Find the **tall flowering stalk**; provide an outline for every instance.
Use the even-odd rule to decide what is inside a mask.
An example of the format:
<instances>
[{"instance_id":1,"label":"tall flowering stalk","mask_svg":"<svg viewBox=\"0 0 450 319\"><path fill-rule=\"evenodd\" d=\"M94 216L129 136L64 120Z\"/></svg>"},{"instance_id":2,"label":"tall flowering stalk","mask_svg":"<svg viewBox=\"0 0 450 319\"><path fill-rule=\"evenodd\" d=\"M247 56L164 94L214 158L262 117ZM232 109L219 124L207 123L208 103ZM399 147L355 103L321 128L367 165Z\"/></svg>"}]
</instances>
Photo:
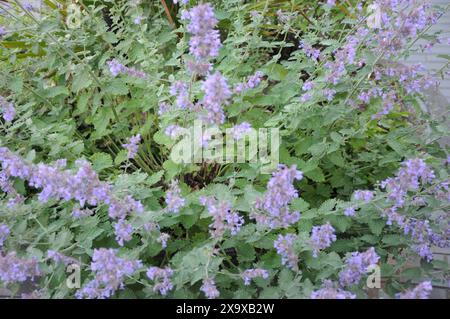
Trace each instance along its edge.
<instances>
[{"instance_id":1,"label":"tall flowering stalk","mask_svg":"<svg viewBox=\"0 0 450 319\"><path fill-rule=\"evenodd\" d=\"M311 299L355 299L356 295L348 291L346 291L339 287L337 283L333 282L330 280L324 280L322 288L318 290L311 293Z\"/></svg>"},{"instance_id":2,"label":"tall flowering stalk","mask_svg":"<svg viewBox=\"0 0 450 319\"><path fill-rule=\"evenodd\" d=\"M276 248L278 254L280 254L282 258L282 264L286 266L295 271L299 270L298 269L298 256L294 249L294 243L297 239L297 235L293 234L288 234L284 236L280 234L277 239L274 243L274 247Z\"/></svg>"},{"instance_id":3,"label":"tall flowering stalk","mask_svg":"<svg viewBox=\"0 0 450 319\"><path fill-rule=\"evenodd\" d=\"M412 289L407 291L406 292L397 294L397 298L402 299L428 299L433 287L430 281L424 281Z\"/></svg>"},{"instance_id":4,"label":"tall flowering stalk","mask_svg":"<svg viewBox=\"0 0 450 319\"><path fill-rule=\"evenodd\" d=\"M153 287L153 291L157 292L158 291L163 296L167 295L169 291L173 289L173 284L171 283L170 278L173 274L173 270L168 267L164 268L152 267L148 269L147 273L147 277L151 280L155 282L155 283Z\"/></svg>"},{"instance_id":5,"label":"tall flowering stalk","mask_svg":"<svg viewBox=\"0 0 450 319\"><path fill-rule=\"evenodd\" d=\"M231 235L236 235L239 231L244 223L244 219L232 210L231 204L225 201L219 201L214 198L208 197L200 197L200 203L206 207L213 218L213 222L210 226L211 230L210 231L212 238L221 238L228 229L231 233Z\"/></svg>"},{"instance_id":6,"label":"tall flowering stalk","mask_svg":"<svg viewBox=\"0 0 450 319\"><path fill-rule=\"evenodd\" d=\"M267 190L263 197L258 199L255 204L255 208L259 211L252 212L252 216L256 221L259 224L273 228L285 228L297 222L300 217L300 213L296 211L292 212L290 211L289 206L290 201L298 197L298 192L293 185L294 181L303 179L302 172L298 171L294 164L290 168L284 165L280 165L278 170L273 174L267 185Z\"/></svg>"},{"instance_id":7,"label":"tall flowering stalk","mask_svg":"<svg viewBox=\"0 0 450 319\"><path fill-rule=\"evenodd\" d=\"M0 224L0 247L4 246L3 245L10 233L10 229L7 224L1 223Z\"/></svg>"},{"instance_id":8,"label":"tall flowering stalk","mask_svg":"<svg viewBox=\"0 0 450 319\"><path fill-rule=\"evenodd\" d=\"M3 174L9 178L20 178L27 181L30 186L41 190L38 197L41 202L46 202L52 199L65 201L76 200L82 208L86 205L96 206L103 204L108 205L108 210L110 218L124 218L129 214L133 212L143 212L143 205L130 196L118 199L113 193L111 185L105 182L100 181L97 174L92 168L88 161L81 159L76 161L77 170L75 171L65 169L65 160L58 161L53 165L49 165L42 163L36 164L28 164L20 157L12 153L6 148L2 147L0 150L0 160Z\"/></svg>"},{"instance_id":9,"label":"tall flowering stalk","mask_svg":"<svg viewBox=\"0 0 450 319\"><path fill-rule=\"evenodd\" d=\"M328 223L324 225L320 226L314 226L312 229L311 238L311 242L313 249L313 256L316 257L318 252L330 246L332 242L336 241L335 229Z\"/></svg>"},{"instance_id":10,"label":"tall flowering stalk","mask_svg":"<svg viewBox=\"0 0 450 319\"><path fill-rule=\"evenodd\" d=\"M132 274L143 265L140 260L127 260L116 256L117 251L113 249L99 248L101 249L95 249L92 258L90 268L94 274L94 279L89 282L76 293L77 298L87 298L91 299L96 298L101 299L111 297L116 291L125 287L124 280Z\"/></svg>"},{"instance_id":11,"label":"tall flowering stalk","mask_svg":"<svg viewBox=\"0 0 450 319\"><path fill-rule=\"evenodd\" d=\"M138 151L139 145L138 145L141 140L141 136L142 135L138 134L137 135L130 137L128 143L122 144L122 148L123 146L127 151L127 155L128 159L132 159L137 155Z\"/></svg>"},{"instance_id":12,"label":"tall flowering stalk","mask_svg":"<svg viewBox=\"0 0 450 319\"><path fill-rule=\"evenodd\" d=\"M215 281L213 279L209 278L204 280L203 279L203 283L200 289L205 295L208 299L214 299L219 297L220 293L216 287Z\"/></svg>"},{"instance_id":13,"label":"tall flowering stalk","mask_svg":"<svg viewBox=\"0 0 450 319\"><path fill-rule=\"evenodd\" d=\"M111 75L114 77L118 76L120 74L127 74L133 77L135 77L144 79L148 76L144 72L136 70L137 69L127 67L119 62L118 60L114 59L111 60L107 62Z\"/></svg>"},{"instance_id":14,"label":"tall flowering stalk","mask_svg":"<svg viewBox=\"0 0 450 319\"><path fill-rule=\"evenodd\" d=\"M246 285L250 285L252 279L259 277L266 279L269 277L269 274L267 270L259 268L255 268L257 269L248 269L243 272L242 276L244 280L244 284Z\"/></svg>"},{"instance_id":15,"label":"tall flowering stalk","mask_svg":"<svg viewBox=\"0 0 450 319\"><path fill-rule=\"evenodd\" d=\"M354 252L346 259L346 263L344 269L340 272L339 277L339 282L343 287L357 284L361 280L362 276L368 272L370 268L375 266L378 262L380 258L376 253L374 248L372 247L366 251L362 253L358 252Z\"/></svg>"},{"instance_id":16,"label":"tall flowering stalk","mask_svg":"<svg viewBox=\"0 0 450 319\"><path fill-rule=\"evenodd\" d=\"M219 31L215 29L218 22L215 16L212 6L208 3L198 5L187 11L183 11L181 16L183 20L189 20L187 27L187 31L192 34L189 43L189 52L195 59L195 61L191 61L187 64L188 68L191 72L196 72L200 74L205 74L211 70L211 65L208 60L217 56L218 56L221 44Z\"/></svg>"},{"instance_id":17,"label":"tall flowering stalk","mask_svg":"<svg viewBox=\"0 0 450 319\"><path fill-rule=\"evenodd\" d=\"M202 89L204 93L204 96L200 103L200 105L203 111L201 118L203 120L210 124L223 124L225 120L225 114L223 108L224 105L228 104L228 100L231 96L231 92L228 86L226 79L222 76L220 72L216 72L215 74L209 75L202 85Z\"/></svg>"},{"instance_id":18,"label":"tall flowering stalk","mask_svg":"<svg viewBox=\"0 0 450 319\"><path fill-rule=\"evenodd\" d=\"M0 281L7 283L23 282L30 278L33 279L41 274L39 267L38 260L34 257L30 259L22 258L18 256L16 252L10 252L4 255L3 252L0 252Z\"/></svg>"},{"instance_id":19,"label":"tall flowering stalk","mask_svg":"<svg viewBox=\"0 0 450 319\"><path fill-rule=\"evenodd\" d=\"M15 105L11 102L8 102L5 97L0 96L0 108L2 113L3 119L7 122L12 122L15 116L16 112L14 106Z\"/></svg>"},{"instance_id":20,"label":"tall flowering stalk","mask_svg":"<svg viewBox=\"0 0 450 319\"><path fill-rule=\"evenodd\" d=\"M178 213L181 208L186 205L186 201L181 195L181 189L179 188L178 181L176 180L172 180L170 184L169 188L166 193L166 196L165 201L167 205L166 209L167 209L168 212L174 213Z\"/></svg>"}]
</instances>

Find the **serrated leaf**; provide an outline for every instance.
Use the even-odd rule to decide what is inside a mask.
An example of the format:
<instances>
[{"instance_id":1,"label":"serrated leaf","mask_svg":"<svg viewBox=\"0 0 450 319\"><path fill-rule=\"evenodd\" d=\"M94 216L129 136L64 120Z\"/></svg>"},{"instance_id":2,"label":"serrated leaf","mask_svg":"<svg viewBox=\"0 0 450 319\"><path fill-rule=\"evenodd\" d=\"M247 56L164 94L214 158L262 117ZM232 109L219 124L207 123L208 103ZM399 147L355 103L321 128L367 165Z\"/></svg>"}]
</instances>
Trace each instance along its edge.
<instances>
[{"instance_id":1,"label":"serrated leaf","mask_svg":"<svg viewBox=\"0 0 450 319\"><path fill-rule=\"evenodd\" d=\"M127 150L123 149L117 153L117 154L114 160L114 164L117 165L119 165L127 160L128 156L128 154Z\"/></svg>"},{"instance_id":2,"label":"serrated leaf","mask_svg":"<svg viewBox=\"0 0 450 319\"><path fill-rule=\"evenodd\" d=\"M308 202L307 202L303 199L299 197L300 198L295 198L292 200L290 205L291 209L297 211L302 212L307 210L310 206Z\"/></svg>"},{"instance_id":3,"label":"serrated leaf","mask_svg":"<svg viewBox=\"0 0 450 319\"><path fill-rule=\"evenodd\" d=\"M351 219L343 216L339 216L331 215L327 217L329 218L328 219L332 225L334 227L340 232L345 232L351 225Z\"/></svg>"},{"instance_id":4,"label":"serrated leaf","mask_svg":"<svg viewBox=\"0 0 450 319\"><path fill-rule=\"evenodd\" d=\"M318 167L313 170L305 172L304 171L304 175L310 179L315 182L320 183L325 181L325 177L322 170Z\"/></svg>"},{"instance_id":5,"label":"serrated leaf","mask_svg":"<svg viewBox=\"0 0 450 319\"><path fill-rule=\"evenodd\" d=\"M76 93L77 93L81 90L90 86L92 82L89 72L85 71L83 71L79 73L74 75L74 78L72 84L72 91Z\"/></svg>"},{"instance_id":6,"label":"serrated leaf","mask_svg":"<svg viewBox=\"0 0 450 319\"><path fill-rule=\"evenodd\" d=\"M377 220L369 220L368 225L372 233L378 236L379 235L380 235L386 223L384 220L379 219Z\"/></svg>"},{"instance_id":7,"label":"serrated leaf","mask_svg":"<svg viewBox=\"0 0 450 319\"><path fill-rule=\"evenodd\" d=\"M99 172L105 169L113 166L113 162L111 157L109 154L105 153L95 153L90 158L92 162L93 168L95 171Z\"/></svg>"},{"instance_id":8,"label":"serrated leaf","mask_svg":"<svg viewBox=\"0 0 450 319\"><path fill-rule=\"evenodd\" d=\"M121 79L119 78L117 78L110 81L109 81L108 85L104 88L105 92L106 92L112 95L124 95L128 94L128 88L126 83Z\"/></svg>"},{"instance_id":9,"label":"serrated leaf","mask_svg":"<svg viewBox=\"0 0 450 319\"><path fill-rule=\"evenodd\" d=\"M402 245L406 243L406 240L404 236L393 234L388 234L384 236L383 237L382 239L383 243L384 243L391 246L398 246Z\"/></svg>"},{"instance_id":10,"label":"serrated leaf","mask_svg":"<svg viewBox=\"0 0 450 319\"><path fill-rule=\"evenodd\" d=\"M67 96L69 95L69 91L66 87L62 86L55 86L46 89L45 94L46 97L51 98L61 95Z\"/></svg>"},{"instance_id":11,"label":"serrated leaf","mask_svg":"<svg viewBox=\"0 0 450 319\"><path fill-rule=\"evenodd\" d=\"M148 177L146 181L148 186L154 185L155 184L160 181L162 177L164 174L164 170L161 170L153 174L149 177Z\"/></svg>"}]
</instances>

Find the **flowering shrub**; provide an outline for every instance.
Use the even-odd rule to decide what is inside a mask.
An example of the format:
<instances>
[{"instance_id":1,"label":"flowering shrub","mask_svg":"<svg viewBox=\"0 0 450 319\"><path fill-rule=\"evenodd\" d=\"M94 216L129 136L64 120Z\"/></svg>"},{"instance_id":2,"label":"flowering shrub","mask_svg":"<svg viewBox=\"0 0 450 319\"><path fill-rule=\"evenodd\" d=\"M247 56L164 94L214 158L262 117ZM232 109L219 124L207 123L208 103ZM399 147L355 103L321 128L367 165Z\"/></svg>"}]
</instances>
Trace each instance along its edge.
<instances>
[{"instance_id":1,"label":"flowering shrub","mask_svg":"<svg viewBox=\"0 0 450 319\"><path fill-rule=\"evenodd\" d=\"M449 285L448 264L433 258L433 247L449 248L449 148L438 143L449 134L443 122L432 118L421 106L427 101L427 90L437 87L439 79L448 75L448 63L432 74L419 66L399 63L414 50L427 50L446 35L428 32L448 8L434 8L427 0L319 1L172 1L82 1L67 6L64 1L50 0L39 9L20 0L0 5L1 74L0 177L0 284L17 296L48 298L365 298L373 295L368 284L378 268L381 279L379 298L428 298L434 285ZM185 143L190 127L200 121L203 132L193 140L202 154L224 144L215 130L228 129L233 140L248 146L247 138L254 130L279 129L280 146L270 152L280 162L268 175L262 168L263 158L240 163L217 157L188 162L175 161L174 151ZM79 285L67 285L67 266L79 268ZM420 39L426 39L426 45L413 46Z\"/></svg>"}]
</instances>

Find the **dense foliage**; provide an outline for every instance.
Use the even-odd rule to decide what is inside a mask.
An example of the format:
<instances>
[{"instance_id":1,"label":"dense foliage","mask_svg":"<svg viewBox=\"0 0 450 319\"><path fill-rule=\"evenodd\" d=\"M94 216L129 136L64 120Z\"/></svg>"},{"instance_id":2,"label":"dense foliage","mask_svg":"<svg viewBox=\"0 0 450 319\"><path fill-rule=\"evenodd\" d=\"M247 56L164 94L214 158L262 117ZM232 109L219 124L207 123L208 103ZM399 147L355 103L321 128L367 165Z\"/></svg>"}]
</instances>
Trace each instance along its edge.
<instances>
[{"instance_id":1,"label":"dense foliage","mask_svg":"<svg viewBox=\"0 0 450 319\"><path fill-rule=\"evenodd\" d=\"M449 132L442 118L434 119L426 112L427 91L437 88L440 79L448 75L448 63L432 74L419 66L402 63L413 50L427 50L437 42L448 41L442 32L428 32L448 8L433 8L427 0L321 1L248 1L238 0L216 1L76 1L44 0L40 9L24 1L0 2L0 99L2 119L0 125L0 283L16 296L46 298L294 298L427 298L434 284L448 285L449 265L433 258L432 247L449 247L449 148L440 142ZM219 159L180 164L170 155L186 141L187 129L200 119L205 130L197 141L203 151L222 143L211 128L229 129L235 140L243 140L252 129L279 128L279 165L268 174L260 161L241 163ZM81 268L80 288L66 284L68 266ZM375 292L367 286L366 278L379 266L382 288Z\"/></svg>"}]
</instances>

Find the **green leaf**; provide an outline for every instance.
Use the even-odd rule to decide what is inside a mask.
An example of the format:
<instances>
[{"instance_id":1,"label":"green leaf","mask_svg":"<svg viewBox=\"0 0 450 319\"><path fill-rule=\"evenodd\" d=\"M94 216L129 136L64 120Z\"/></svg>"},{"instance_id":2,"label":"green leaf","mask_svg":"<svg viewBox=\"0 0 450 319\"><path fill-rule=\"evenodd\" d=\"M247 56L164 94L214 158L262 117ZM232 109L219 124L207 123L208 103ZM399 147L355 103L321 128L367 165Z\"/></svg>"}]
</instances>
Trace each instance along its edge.
<instances>
[{"instance_id":1,"label":"green leaf","mask_svg":"<svg viewBox=\"0 0 450 319\"><path fill-rule=\"evenodd\" d=\"M88 102L91 96L91 93L89 92L85 92L83 93L78 95L77 102L77 107L74 113L74 115L79 115L87 111L88 109Z\"/></svg>"},{"instance_id":2,"label":"green leaf","mask_svg":"<svg viewBox=\"0 0 450 319\"><path fill-rule=\"evenodd\" d=\"M182 168L182 166L178 164L177 164L171 160L167 160L163 163L163 167L166 171L166 180L170 180L172 179L181 172Z\"/></svg>"},{"instance_id":3,"label":"green leaf","mask_svg":"<svg viewBox=\"0 0 450 319\"><path fill-rule=\"evenodd\" d=\"M107 168L109 168L113 166L113 164L112 159L110 155L106 153L96 153L92 155L90 159L91 159L93 165L93 169L98 172L99 172Z\"/></svg>"},{"instance_id":4,"label":"green leaf","mask_svg":"<svg viewBox=\"0 0 450 319\"><path fill-rule=\"evenodd\" d=\"M102 37L106 42L113 44L117 42L118 40L116 34L112 32L107 32L103 34Z\"/></svg>"},{"instance_id":5,"label":"green leaf","mask_svg":"<svg viewBox=\"0 0 450 319\"><path fill-rule=\"evenodd\" d=\"M119 78L115 78L115 79L110 80L104 89L106 93L108 93L112 95L125 95L129 93L127 85L123 80Z\"/></svg>"},{"instance_id":6,"label":"green leaf","mask_svg":"<svg viewBox=\"0 0 450 319\"><path fill-rule=\"evenodd\" d=\"M128 156L128 154L127 150L123 149L117 153L117 154L114 160L114 164L117 165L119 165L127 160Z\"/></svg>"},{"instance_id":7,"label":"green leaf","mask_svg":"<svg viewBox=\"0 0 450 319\"><path fill-rule=\"evenodd\" d=\"M400 246L406 244L406 239L404 236L393 234L387 234L382 238L382 242L390 246Z\"/></svg>"},{"instance_id":8,"label":"green leaf","mask_svg":"<svg viewBox=\"0 0 450 319\"><path fill-rule=\"evenodd\" d=\"M372 233L378 236L379 235L380 235L386 223L385 221L381 219L376 219L378 220L369 220L368 225Z\"/></svg>"},{"instance_id":9,"label":"green leaf","mask_svg":"<svg viewBox=\"0 0 450 319\"><path fill-rule=\"evenodd\" d=\"M112 117L112 113L110 108L104 107L99 110L99 112L93 117L93 122L95 130L95 134L93 136L94 140L96 138L100 138L107 134L108 134L107 127Z\"/></svg>"},{"instance_id":10,"label":"green leaf","mask_svg":"<svg viewBox=\"0 0 450 319\"><path fill-rule=\"evenodd\" d=\"M66 87L62 86L55 86L53 87L47 88L45 92L46 97L51 98L61 95L69 96L69 91Z\"/></svg>"},{"instance_id":11,"label":"green leaf","mask_svg":"<svg viewBox=\"0 0 450 319\"><path fill-rule=\"evenodd\" d=\"M322 204L319 209L318 208L319 213L328 213L332 211L335 207L338 202L339 201L333 198L331 199L329 199L322 203Z\"/></svg>"},{"instance_id":12,"label":"green leaf","mask_svg":"<svg viewBox=\"0 0 450 319\"><path fill-rule=\"evenodd\" d=\"M401 272L401 276L408 280L419 279L422 277L422 271L420 267L416 267L412 268L408 268L404 270Z\"/></svg>"},{"instance_id":13,"label":"green leaf","mask_svg":"<svg viewBox=\"0 0 450 319\"><path fill-rule=\"evenodd\" d=\"M185 209L182 214L180 214L178 218L186 229L188 229L192 227L196 222L198 220L199 214L190 209Z\"/></svg>"},{"instance_id":14,"label":"green leaf","mask_svg":"<svg viewBox=\"0 0 450 319\"><path fill-rule=\"evenodd\" d=\"M301 198L294 198L291 202L290 206L292 210L298 211L301 212L306 211L310 206L308 202Z\"/></svg>"},{"instance_id":15,"label":"green leaf","mask_svg":"<svg viewBox=\"0 0 450 319\"><path fill-rule=\"evenodd\" d=\"M154 185L155 184L160 181L162 177L164 174L164 170L161 170L153 174L149 177L148 177L146 181L148 186Z\"/></svg>"},{"instance_id":16,"label":"green leaf","mask_svg":"<svg viewBox=\"0 0 450 319\"><path fill-rule=\"evenodd\" d=\"M396 153L400 155L404 155L406 150L405 149L404 145L403 145L396 140L392 139L387 139L387 143Z\"/></svg>"},{"instance_id":17,"label":"green leaf","mask_svg":"<svg viewBox=\"0 0 450 319\"><path fill-rule=\"evenodd\" d=\"M336 152L331 153L327 155L327 158L335 165L339 167L344 167L345 165L345 161L343 157L342 156L340 151L336 151Z\"/></svg>"},{"instance_id":18,"label":"green leaf","mask_svg":"<svg viewBox=\"0 0 450 319\"><path fill-rule=\"evenodd\" d=\"M252 261L255 259L256 255L255 249L254 249L252 245L245 243L240 243L236 248L238 256L238 260L241 262Z\"/></svg>"},{"instance_id":19,"label":"green leaf","mask_svg":"<svg viewBox=\"0 0 450 319\"><path fill-rule=\"evenodd\" d=\"M330 246L329 250L337 252L344 252L353 251L358 249L358 244L356 240L352 239L338 239Z\"/></svg>"},{"instance_id":20,"label":"green leaf","mask_svg":"<svg viewBox=\"0 0 450 319\"><path fill-rule=\"evenodd\" d=\"M18 94L22 93L23 87L23 82L22 78L16 77L15 77L8 81L8 87L14 92Z\"/></svg>"},{"instance_id":21,"label":"green leaf","mask_svg":"<svg viewBox=\"0 0 450 319\"><path fill-rule=\"evenodd\" d=\"M267 74L271 77L270 78L276 81L281 81L285 78L288 73L288 71L286 68L279 64L273 64L265 68L265 74Z\"/></svg>"},{"instance_id":22,"label":"green leaf","mask_svg":"<svg viewBox=\"0 0 450 319\"><path fill-rule=\"evenodd\" d=\"M81 73L75 74L73 79L72 86L72 91L76 93L77 93L81 90L88 87L92 84L92 80L90 75L88 71L82 71Z\"/></svg>"},{"instance_id":23,"label":"green leaf","mask_svg":"<svg viewBox=\"0 0 450 319\"><path fill-rule=\"evenodd\" d=\"M320 183L325 181L325 177L321 168L317 167L316 169L310 171L304 172L304 175L313 181L317 183Z\"/></svg>"},{"instance_id":24,"label":"green leaf","mask_svg":"<svg viewBox=\"0 0 450 319\"><path fill-rule=\"evenodd\" d=\"M345 232L351 225L351 219L347 217L343 216L341 216L329 215L328 218L330 222L333 226L334 227L341 232Z\"/></svg>"},{"instance_id":25,"label":"green leaf","mask_svg":"<svg viewBox=\"0 0 450 319\"><path fill-rule=\"evenodd\" d=\"M321 142L323 143L318 143L310 147L308 150L313 156L317 158L321 158L326 153L329 146L328 143Z\"/></svg>"}]
</instances>

